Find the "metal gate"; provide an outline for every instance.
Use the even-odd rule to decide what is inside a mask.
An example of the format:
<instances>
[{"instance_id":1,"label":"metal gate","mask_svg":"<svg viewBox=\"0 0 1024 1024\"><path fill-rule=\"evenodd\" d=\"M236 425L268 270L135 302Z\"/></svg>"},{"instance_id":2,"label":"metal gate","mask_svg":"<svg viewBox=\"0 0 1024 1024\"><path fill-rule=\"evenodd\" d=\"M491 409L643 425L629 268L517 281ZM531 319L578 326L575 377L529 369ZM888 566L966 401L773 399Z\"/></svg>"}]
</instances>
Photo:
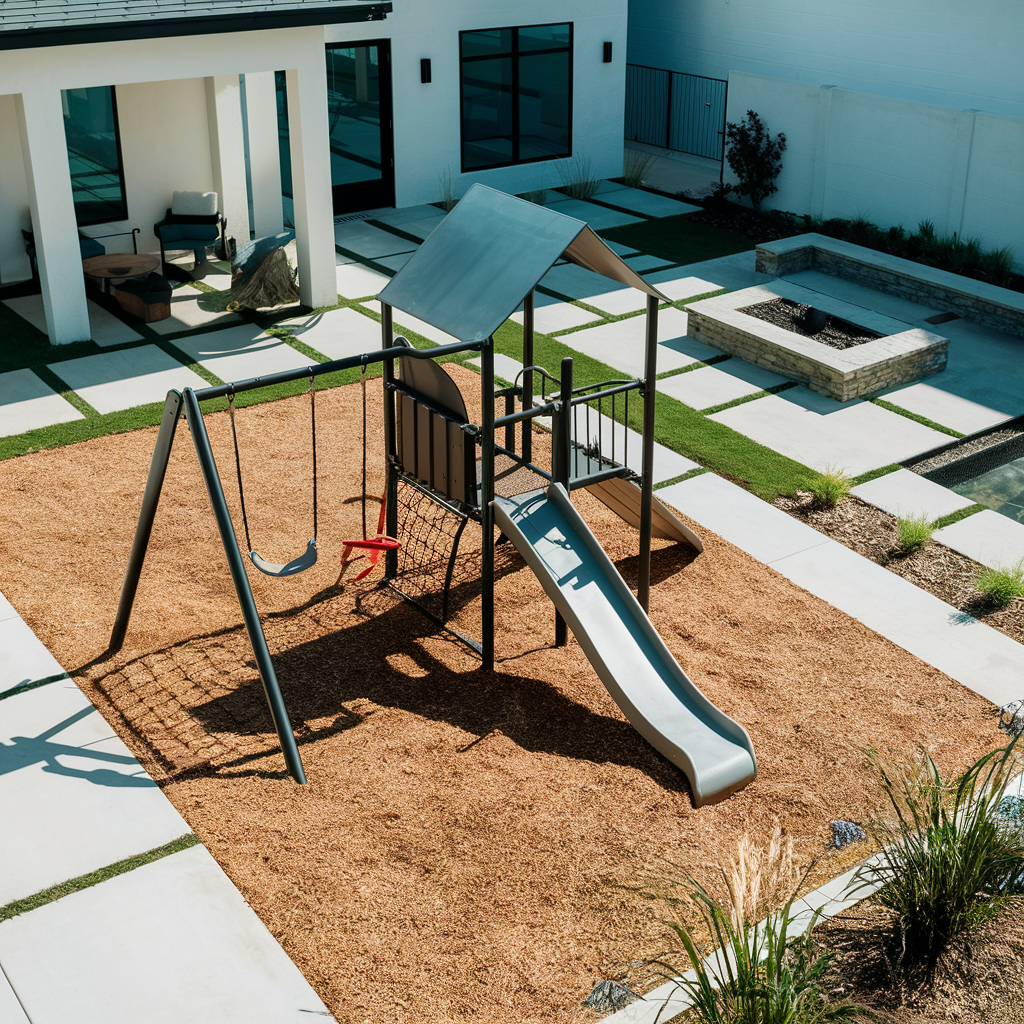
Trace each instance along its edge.
<instances>
[{"instance_id":1,"label":"metal gate","mask_svg":"<svg viewBox=\"0 0 1024 1024\"><path fill-rule=\"evenodd\" d=\"M721 161L724 156L724 134L726 113L727 81L638 65L627 64L625 138L631 140Z\"/></svg>"}]
</instances>

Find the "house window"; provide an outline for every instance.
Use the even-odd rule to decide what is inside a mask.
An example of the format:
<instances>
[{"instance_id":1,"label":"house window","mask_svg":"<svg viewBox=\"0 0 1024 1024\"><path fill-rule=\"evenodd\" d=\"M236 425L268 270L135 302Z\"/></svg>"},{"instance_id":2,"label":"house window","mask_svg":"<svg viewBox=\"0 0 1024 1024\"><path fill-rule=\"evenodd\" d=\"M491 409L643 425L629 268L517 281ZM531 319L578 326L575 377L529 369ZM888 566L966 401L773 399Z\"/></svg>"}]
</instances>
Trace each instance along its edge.
<instances>
[{"instance_id":1,"label":"house window","mask_svg":"<svg viewBox=\"0 0 1024 1024\"><path fill-rule=\"evenodd\" d=\"M462 32L460 36L462 116L462 171L468 171L571 156L572 74L572 23Z\"/></svg>"},{"instance_id":2,"label":"house window","mask_svg":"<svg viewBox=\"0 0 1024 1024\"><path fill-rule=\"evenodd\" d=\"M77 224L87 225L127 219L123 168L114 87L95 87L62 91L65 129Z\"/></svg>"}]
</instances>

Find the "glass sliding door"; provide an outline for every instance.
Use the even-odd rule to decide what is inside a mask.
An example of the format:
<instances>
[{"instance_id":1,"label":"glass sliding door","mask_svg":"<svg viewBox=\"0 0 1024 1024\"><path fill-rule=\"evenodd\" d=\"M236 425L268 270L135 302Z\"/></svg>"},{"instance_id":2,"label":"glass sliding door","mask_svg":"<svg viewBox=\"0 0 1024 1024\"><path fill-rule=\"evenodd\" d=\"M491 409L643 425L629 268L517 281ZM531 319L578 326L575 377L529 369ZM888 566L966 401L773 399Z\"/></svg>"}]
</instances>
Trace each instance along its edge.
<instances>
[{"instance_id":1,"label":"glass sliding door","mask_svg":"<svg viewBox=\"0 0 1024 1024\"><path fill-rule=\"evenodd\" d=\"M390 53L388 40L364 43L329 45L326 51L329 131L331 155L334 210L336 214L394 205L394 185Z\"/></svg>"},{"instance_id":2,"label":"glass sliding door","mask_svg":"<svg viewBox=\"0 0 1024 1024\"><path fill-rule=\"evenodd\" d=\"M127 213L115 94L112 86L66 90L62 92L64 123L77 223L82 226L127 219Z\"/></svg>"}]
</instances>

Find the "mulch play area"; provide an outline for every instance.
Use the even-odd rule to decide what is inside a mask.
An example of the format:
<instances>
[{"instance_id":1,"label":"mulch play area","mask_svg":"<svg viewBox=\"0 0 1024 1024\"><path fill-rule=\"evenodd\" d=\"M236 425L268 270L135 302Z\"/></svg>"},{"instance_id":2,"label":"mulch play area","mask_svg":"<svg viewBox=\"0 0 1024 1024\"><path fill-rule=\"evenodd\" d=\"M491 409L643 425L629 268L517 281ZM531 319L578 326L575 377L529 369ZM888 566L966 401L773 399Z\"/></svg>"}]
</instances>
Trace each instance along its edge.
<instances>
[{"instance_id":1,"label":"mulch play area","mask_svg":"<svg viewBox=\"0 0 1024 1024\"><path fill-rule=\"evenodd\" d=\"M716 704L750 730L760 766L757 780L723 803L694 811L684 777L631 729L575 643L553 650L553 609L520 556L503 546L498 558L496 672L483 678L473 653L384 590L334 588L342 541L359 530L360 452L360 396L358 385L321 392L317 400L321 562L301 576L277 580L249 571L310 783L299 788L286 777L187 428L180 426L125 649L103 661L156 432L147 428L0 463L0 581L6 596L107 717L341 1021L592 1021L580 1003L598 979L615 976L641 988L655 980L649 961L664 950L663 910L642 893L651 879L688 869L698 875L746 832L764 838L778 820L806 859L821 853L830 839L830 819L861 817L874 783L863 752L870 743L893 757L926 745L945 768L962 766L999 742L990 704L700 527L705 552L655 542L651 619L684 669ZM303 551L312 530L308 400L303 396L240 410L238 426L254 546L266 557L283 561ZM584 492L576 504L629 582L636 572L637 534ZM207 423L236 525L241 530L227 413L215 413ZM370 493L381 493L380 385L370 384ZM471 632L477 602L471 585L463 585L458 625ZM458 366L450 370L469 398L479 392L479 377ZM815 877L823 882L851 862L828 854ZM463 565L472 567L480 530L470 526Z\"/></svg>"}]
</instances>

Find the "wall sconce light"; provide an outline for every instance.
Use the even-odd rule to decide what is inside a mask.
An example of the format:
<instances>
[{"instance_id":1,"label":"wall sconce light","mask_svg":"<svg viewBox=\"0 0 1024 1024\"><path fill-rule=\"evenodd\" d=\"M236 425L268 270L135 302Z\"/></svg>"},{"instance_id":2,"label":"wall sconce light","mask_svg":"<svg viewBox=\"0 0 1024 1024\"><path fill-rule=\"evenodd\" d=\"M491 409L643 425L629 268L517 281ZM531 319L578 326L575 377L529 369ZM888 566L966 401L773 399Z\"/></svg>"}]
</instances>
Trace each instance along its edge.
<instances>
[{"instance_id":1,"label":"wall sconce light","mask_svg":"<svg viewBox=\"0 0 1024 1024\"><path fill-rule=\"evenodd\" d=\"M612 42L608 41L603 43L603 63L612 63Z\"/></svg>"},{"instance_id":2,"label":"wall sconce light","mask_svg":"<svg viewBox=\"0 0 1024 1024\"><path fill-rule=\"evenodd\" d=\"M420 60L420 76L422 84L428 84L432 82L431 61L428 57Z\"/></svg>"}]
</instances>

